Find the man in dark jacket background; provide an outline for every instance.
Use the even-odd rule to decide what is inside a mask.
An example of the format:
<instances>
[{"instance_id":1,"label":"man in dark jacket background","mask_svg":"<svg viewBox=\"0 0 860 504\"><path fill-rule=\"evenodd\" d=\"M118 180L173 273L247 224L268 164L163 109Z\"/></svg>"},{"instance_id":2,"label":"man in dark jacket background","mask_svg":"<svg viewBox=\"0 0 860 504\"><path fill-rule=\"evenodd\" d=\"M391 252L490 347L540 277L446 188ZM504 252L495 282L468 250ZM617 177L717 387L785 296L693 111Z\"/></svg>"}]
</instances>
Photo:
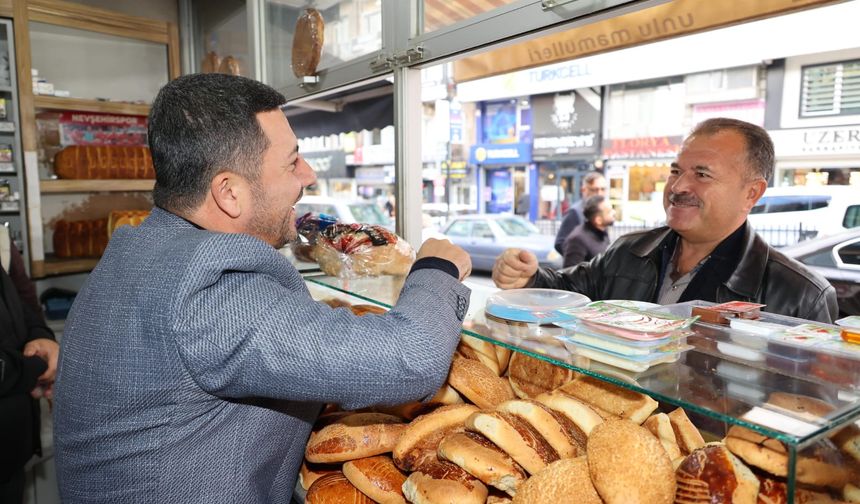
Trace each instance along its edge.
<instances>
[{"instance_id":1,"label":"man in dark jacket background","mask_svg":"<svg viewBox=\"0 0 860 504\"><path fill-rule=\"evenodd\" d=\"M544 287L576 291L595 299L629 299L667 304L697 299L716 302L739 300L766 304L765 311L829 323L838 313L834 288L822 277L767 245L754 231L747 221L747 215L766 189L775 165L773 143L765 130L758 126L732 119L716 118L700 123L685 141L665 185L664 200L668 226L627 235L615 241L603 255L591 262L558 271L538 268L537 259L529 251L509 248L496 260L492 277L499 288Z\"/></svg>"},{"instance_id":2,"label":"man in dark jacket background","mask_svg":"<svg viewBox=\"0 0 860 504\"><path fill-rule=\"evenodd\" d=\"M38 397L51 397L59 350L52 331L46 325L36 298L34 286L25 273L22 257L13 244L7 242L9 254L0 265L0 503L22 503L24 486L24 465L35 454L41 454ZM7 229L1 228L0 233L5 233ZM9 238L7 233L0 241Z\"/></svg>"},{"instance_id":3,"label":"man in dark jacket background","mask_svg":"<svg viewBox=\"0 0 860 504\"><path fill-rule=\"evenodd\" d=\"M607 199L601 195L588 197L583 206L584 222L573 231L564 242L563 251L563 267L575 266L581 262L588 261L606 250L610 243L608 228L614 224L615 212Z\"/></svg>"}]
</instances>

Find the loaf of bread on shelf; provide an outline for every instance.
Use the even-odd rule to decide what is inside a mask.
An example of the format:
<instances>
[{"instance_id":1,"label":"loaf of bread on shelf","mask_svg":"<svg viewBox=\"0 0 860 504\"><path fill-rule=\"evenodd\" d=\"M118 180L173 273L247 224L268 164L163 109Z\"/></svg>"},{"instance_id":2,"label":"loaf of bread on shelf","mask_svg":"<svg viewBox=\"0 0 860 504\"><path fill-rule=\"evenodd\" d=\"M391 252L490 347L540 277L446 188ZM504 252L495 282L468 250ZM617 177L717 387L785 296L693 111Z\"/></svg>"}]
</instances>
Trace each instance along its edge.
<instances>
[{"instance_id":1,"label":"loaf of bread on shelf","mask_svg":"<svg viewBox=\"0 0 860 504\"><path fill-rule=\"evenodd\" d=\"M155 174L151 156L148 146L82 146L75 145L66 147L54 156L54 171L57 176L64 179L155 179Z\"/></svg>"},{"instance_id":2,"label":"loaf of bread on shelf","mask_svg":"<svg viewBox=\"0 0 860 504\"><path fill-rule=\"evenodd\" d=\"M428 414L420 416L410 423L393 450L393 458L396 465L404 471L413 471L425 463L438 460L437 451L440 443L448 434L465 431L465 419L478 410L476 406L465 404L455 404L441 407Z\"/></svg>"},{"instance_id":3,"label":"loaf of bread on shelf","mask_svg":"<svg viewBox=\"0 0 860 504\"><path fill-rule=\"evenodd\" d=\"M113 210L109 215L107 222L107 237L110 238L115 230L120 227L125 225L134 226L138 226L150 215L150 211L146 210Z\"/></svg>"},{"instance_id":4,"label":"loaf of bread on shelf","mask_svg":"<svg viewBox=\"0 0 860 504\"><path fill-rule=\"evenodd\" d=\"M485 504L488 494L487 486L458 466L449 462L437 460L423 464L410 474L403 486L403 492L408 501L414 504L429 504L446 503L469 504Z\"/></svg>"},{"instance_id":5,"label":"loaf of bread on shelf","mask_svg":"<svg viewBox=\"0 0 860 504\"><path fill-rule=\"evenodd\" d=\"M55 255L59 258L86 257L100 257L106 248L108 239L107 230L107 219L99 219L95 220L75 221L60 220L54 224L53 245Z\"/></svg>"},{"instance_id":6,"label":"loaf of bread on shelf","mask_svg":"<svg viewBox=\"0 0 860 504\"><path fill-rule=\"evenodd\" d=\"M324 21L320 12L312 8L307 8L297 19L294 33L292 51L292 69L295 76L299 78L314 75L319 63L324 42Z\"/></svg>"},{"instance_id":7,"label":"loaf of bread on shelf","mask_svg":"<svg viewBox=\"0 0 860 504\"><path fill-rule=\"evenodd\" d=\"M444 437L437 452L440 458L454 463L487 485L494 487L507 493L512 496L516 494L518 486L526 480L527 476L524 470L506 453L480 434L472 432L457 432Z\"/></svg>"}]
</instances>

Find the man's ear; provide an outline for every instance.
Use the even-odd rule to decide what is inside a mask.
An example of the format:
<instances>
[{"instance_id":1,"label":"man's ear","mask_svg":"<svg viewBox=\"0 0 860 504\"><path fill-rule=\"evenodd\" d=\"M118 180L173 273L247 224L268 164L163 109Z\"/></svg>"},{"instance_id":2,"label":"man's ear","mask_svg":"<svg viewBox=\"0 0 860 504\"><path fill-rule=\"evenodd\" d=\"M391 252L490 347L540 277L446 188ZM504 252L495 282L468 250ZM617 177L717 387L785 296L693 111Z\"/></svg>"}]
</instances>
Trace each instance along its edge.
<instances>
[{"instance_id":1,"label":"man's ear","mask_svg":"<svg viewBox=\"0 0 860 504\"><path fill-rule=\"evenodd\" d=\"M759 200L763 195L767 188L767 182L764 178L759 178L749 183L749 186L747 190L747 199L749 207L750 210Z\"/></svg>"},{"instance_id":2,"label":"man's ear","mask_svg":"<svg viewBox=\"0 0 860 504\"><path fill-rule=\"evenodd\" d=\"M218 208L225 214L231 218L235 219L241 216L244 197L247 191L247 184L244 179L235 173L228 171L224 171L217 174L212 180L210 187L210 192L213 199Z\"/></svg>"}]
</instances>

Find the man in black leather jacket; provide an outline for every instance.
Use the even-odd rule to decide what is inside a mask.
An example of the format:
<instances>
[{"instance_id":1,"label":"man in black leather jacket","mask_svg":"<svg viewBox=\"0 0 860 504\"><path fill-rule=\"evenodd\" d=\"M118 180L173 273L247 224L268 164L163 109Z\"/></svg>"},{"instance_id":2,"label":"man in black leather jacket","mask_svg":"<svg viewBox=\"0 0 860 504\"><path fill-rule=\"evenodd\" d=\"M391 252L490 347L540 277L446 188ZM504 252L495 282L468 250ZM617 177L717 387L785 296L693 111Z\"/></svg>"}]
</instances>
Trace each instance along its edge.
<instances>
[{"instance_id":1,"label":"man in black leather jacket","mask_svg":"<svg viewBox=\"0 0 860 504\"><path fill-rule=\"evenodd\" d=\"M732 119L716 118L700 123L685 141L665 186L664 199L668 226L622 236L603 254L586 263L557 271L548 268L538 269L537 259L529 251L509 249L497 258L492 277L499 288L545 287L577 291L593 299L629 299L666 304L696 299L718 302L737 300L766 304L765 311L829 323L838 315L835 291L825 279L766 244L754 231L746 220L748 213L765 191L774 166L773 144L766 131L758 126Z\"/></svg>"}]
</instances>

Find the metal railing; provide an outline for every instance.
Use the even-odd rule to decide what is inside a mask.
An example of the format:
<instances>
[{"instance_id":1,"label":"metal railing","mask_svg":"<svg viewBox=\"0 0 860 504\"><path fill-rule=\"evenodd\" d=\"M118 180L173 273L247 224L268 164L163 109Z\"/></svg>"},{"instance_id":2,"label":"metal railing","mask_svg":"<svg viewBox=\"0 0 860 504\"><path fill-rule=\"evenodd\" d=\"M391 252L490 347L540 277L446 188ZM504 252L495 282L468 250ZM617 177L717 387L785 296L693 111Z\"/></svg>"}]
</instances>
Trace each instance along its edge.
<instances>
[{"instance_id":1,"label":"metal railing","mask_svg":"<svg viewBox=\"0 0 860 504\"><path fill-rule=\"evenodd\" d=\"M792 245L817 236L818 230L813 226L798 223L797 225L775 226L763 228L757 228L756 232L770 245L777 248ZM629 224L617 223L608 230L611 241L627 233L652 229L656 227L639 224ZM539 228L542 234L555 235L560 225L560 220L538 220L533 223Z\"/></svg>"}]
</instances>

